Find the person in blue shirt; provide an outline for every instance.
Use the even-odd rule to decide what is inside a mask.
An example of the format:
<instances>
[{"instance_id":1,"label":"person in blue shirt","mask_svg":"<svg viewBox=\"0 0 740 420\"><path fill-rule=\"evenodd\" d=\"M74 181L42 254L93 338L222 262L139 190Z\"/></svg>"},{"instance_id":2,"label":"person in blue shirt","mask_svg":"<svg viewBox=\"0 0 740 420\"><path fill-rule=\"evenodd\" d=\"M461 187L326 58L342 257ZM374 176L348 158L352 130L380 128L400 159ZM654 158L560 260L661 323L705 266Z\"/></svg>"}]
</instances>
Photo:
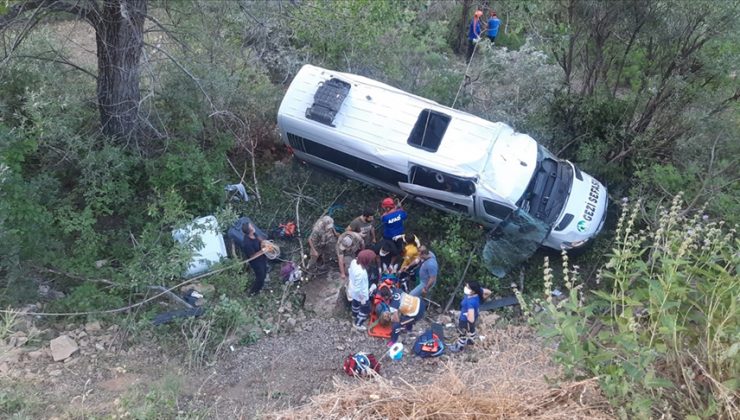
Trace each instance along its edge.
<instances>
[{"instance_id":1,"label":"person in blue shirt","mask_svg":"<svg viewBox=\"0 0 740 420\"><path fill-rule=\"evenodd\" d=\"M491 10L488 21L487 35L492 44L494 43L500 26L500 21L495 11Z\"/></svg>"},{"instance_id":2,"label":"person in blue shirt","mask_svg":"<svg viewBox=\"0 0 740 420\"><path fill-rule=\"evenodd\" d=\"M482 28L480 19L483 15L483 12L480 10L476 10L468 29L468 48L466 61L469 62L471 59L476 45L480 38L482 32Z\"/></svg>"},{"instance_id":3,"label":"person in blue shirt","mask_svg":"<svg viewBox=\"0 0 740 420\"><path fill-rule=\"evenodd\" d=\"M404 234L404 222L407 218L407 214L392 198L388 197L382 201L381 206L385 213L382 215L381 220L383 227L383 238L388 239L392 241L394 237Z\"/></svg>"},{"instance_id":4,"label":"person in blue shirt","mask_svg":"<svg viewBox=\"0 0 740 420\"><path fill-rule=\"evenodd\" d=\"M477 336L475 325L478 319L480 303L491 293L488 289L483 288L477 281L469 281L464 288L464 297L461 304L460 316L458 322L459 339L453 344L447 348L452 352L459 352L463 350L466 345L473 345Z\"/></svg>"},{"instance_id":5,"label":"person in blue shirt","mask_svg":"<svg viewBox=\"0 0 740 420\"><path fill-rule=\"evenodd\" d=\"M413 290L409 292L410 295L418 297L426 296L436 284L439 270L437 260L435 254L429 250L426 246L422 245L419 249L419 257L420 263L418 271L418 284Z\"/></svg>"}]
</instances>

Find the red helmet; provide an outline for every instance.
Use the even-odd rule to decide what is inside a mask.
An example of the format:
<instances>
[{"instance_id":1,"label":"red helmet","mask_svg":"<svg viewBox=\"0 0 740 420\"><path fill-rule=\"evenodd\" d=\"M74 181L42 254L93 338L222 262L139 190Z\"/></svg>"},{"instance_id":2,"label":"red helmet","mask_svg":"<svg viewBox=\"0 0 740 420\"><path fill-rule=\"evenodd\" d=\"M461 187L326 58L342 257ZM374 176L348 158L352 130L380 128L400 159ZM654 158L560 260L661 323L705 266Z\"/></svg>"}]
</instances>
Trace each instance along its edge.
<instances>
[{"instance_id":1,"label":"red helmet","mask_svg":"<svg viewBox=\"0 0 740 420\"><path fill-rule=\"evenodd\" d=\"M384 198L381 203L381 207L384 209L391 209L395 207L395 203L393 199L389 197L385 198Z\"/></svg>"}]
</instances>

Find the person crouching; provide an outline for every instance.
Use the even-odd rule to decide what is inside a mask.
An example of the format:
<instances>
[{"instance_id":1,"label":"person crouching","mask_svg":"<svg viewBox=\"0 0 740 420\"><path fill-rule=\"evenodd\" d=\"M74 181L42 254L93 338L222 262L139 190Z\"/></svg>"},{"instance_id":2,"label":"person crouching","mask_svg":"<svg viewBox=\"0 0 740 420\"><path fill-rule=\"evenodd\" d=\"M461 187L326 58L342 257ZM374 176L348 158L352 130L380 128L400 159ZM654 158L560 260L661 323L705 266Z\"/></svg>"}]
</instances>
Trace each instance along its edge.
<instances>
[{"instance_id":1,"label":"person crouching","mask_svg":"<svg viewBox=\"0 0 740 420\"><path fill-rule=\"evenodd\" d=\"M380 291L381 297L388 302L389 310L391 314L392 330L392 334L387 346L391 346L398 341L400 333L404 330L411 331L415 323L423 318L426 309L424 301L420 298L404 292L400 289L396 287L390 288L382 288Z\"/></svg>"},{"instance_id":2,"label":"person crouching","mask_svg":"<svg viewBox=\"0 0 740 420\"><path fill-rule=\"evenodd\" d=\"M351 307L353 318L353 324L354 328L360 331L364 331L368 328L364 324L368 317L370 312L369 297L369 289L368 270L376 258L376 254L371 250L363 250L358 253L356 258L351 261L349 268L348 297L351 298Z\"/></svg>"}]
</instances>

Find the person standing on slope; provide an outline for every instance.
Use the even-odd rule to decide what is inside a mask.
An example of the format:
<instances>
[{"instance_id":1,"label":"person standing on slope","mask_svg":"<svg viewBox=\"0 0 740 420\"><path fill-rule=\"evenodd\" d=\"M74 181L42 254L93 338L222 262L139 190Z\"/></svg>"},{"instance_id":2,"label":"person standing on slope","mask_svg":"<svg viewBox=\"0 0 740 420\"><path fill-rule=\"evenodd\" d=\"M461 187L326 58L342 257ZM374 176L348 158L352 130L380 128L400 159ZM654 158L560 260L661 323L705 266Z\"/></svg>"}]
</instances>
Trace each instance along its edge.
<instances>
[{"instance_id":1,"label":"person standing on slope","mask_svg":"<svg viewBox=\"0 0 740 420\"><path fill-rule=\"evenodd\" d=\"M482 28L480 18L483 16L483 12L480 10L476 10L469 26L468 35L468 46L466 62L470 62L477 43L480 39Z\"/></svg>"},{"instance_id":2,"label":"person standing on slope","mask_svg":"<svg viewBox=\"0 0 740 420\"><path fill-rule=\"evenodd\" d=\"M487 36L493 45L494 44L500 25L500 21L495 11L491 10L488 21Z\"/></svg>"}]
</instances>

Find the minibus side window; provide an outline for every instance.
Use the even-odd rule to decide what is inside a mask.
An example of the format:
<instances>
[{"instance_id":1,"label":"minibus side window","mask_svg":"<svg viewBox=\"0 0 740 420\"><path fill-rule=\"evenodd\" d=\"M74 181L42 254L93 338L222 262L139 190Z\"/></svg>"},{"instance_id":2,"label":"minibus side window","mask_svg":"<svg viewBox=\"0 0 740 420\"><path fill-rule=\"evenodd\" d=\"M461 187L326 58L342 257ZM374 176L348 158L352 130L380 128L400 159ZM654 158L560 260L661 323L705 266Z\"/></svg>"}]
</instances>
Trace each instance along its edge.
<instances>
[{"instance_id":1,"label":"minibus side window","mask_svg":"<svg viewBox=\"0 0 740 420\"><path fill-rule=\"evenodd\" d=\"M503 205L487 200L483 200L483 206L486 213L490 216L500 220L505 220L512 213L513 209Z\"/></svg>"},{"instance_id":2,"label":"minibus side window","mask_svg":"<svg viewBox=\"0 0 740 420\"><path fill-rule=\"evenodd\" d=\"M429 188L461 195L470 196L475 193L475 185L472 180L452 175L432 169L414 165L411 167L410 176L410 183Z\"/></svg>"},{"instance_id":3,"label":"minibus side window","mask_svg":"<svg viewBox=\"0 0 740 420\"><path fill-rule=\"evenodd\" d=\"M295 149L356 172L394 186L399 182L406 182L406 175L383 166L372 163L308 139L299 136L292 133L287 133L289 144Z\"/></svg>"}]
</instances>

